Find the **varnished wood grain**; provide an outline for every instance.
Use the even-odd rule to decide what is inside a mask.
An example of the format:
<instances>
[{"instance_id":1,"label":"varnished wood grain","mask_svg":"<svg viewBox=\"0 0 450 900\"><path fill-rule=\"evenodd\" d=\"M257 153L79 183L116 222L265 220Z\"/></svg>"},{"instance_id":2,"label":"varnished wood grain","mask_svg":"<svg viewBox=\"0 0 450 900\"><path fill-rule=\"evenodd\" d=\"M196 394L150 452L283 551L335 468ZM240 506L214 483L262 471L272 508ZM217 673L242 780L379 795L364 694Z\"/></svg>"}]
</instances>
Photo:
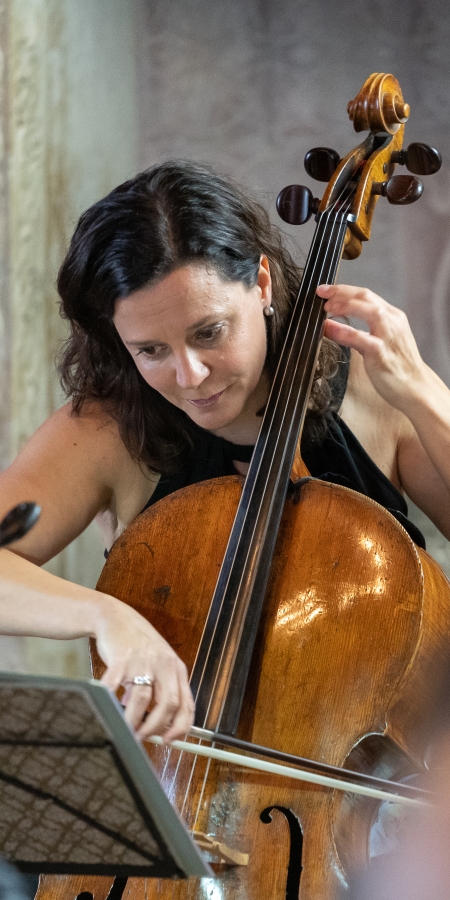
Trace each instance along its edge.
<instances>
[{"instance_id":1,"label":"varnished wood grain","mask_svg":"<svg viewBox=\"0 0 450 900\"><path fill-rule=\"evenodd\" d=\"M393 771L392 759L409 771L422 768L429 682L446 653L450 619L448 582L428 556L419 553L401 526L378 504L344 488L313 480L304 484L298 497L287 502L239 729L243 738L331 763L352 765L369 734L379 737L373 770ZM175 752L146 745L167 793L188 824L251 856L248 867L220 866L217 891L229 900L259 900L263 896L284 900L290 832L285 818L276 812L270 825L260 821L261 810L273 805L291 808L300 821L304 835L300 900L333 900L346 894L345 884L350 869L367 861L369 832L374 813L373 801L348 801L348 795L222 764L191 760ZM152 621L191 668L241 490L241 478L216 479L172 494L140 517L114 546L98 586L132 604ZM206 882L175 885L151 881L139 883L139 895L162 900L206 900L211 886ZM59 900L73 900L76 892L69 882ZM106 889L100 884L95 899L102 900Z\"/></svg>"}]
</instances>

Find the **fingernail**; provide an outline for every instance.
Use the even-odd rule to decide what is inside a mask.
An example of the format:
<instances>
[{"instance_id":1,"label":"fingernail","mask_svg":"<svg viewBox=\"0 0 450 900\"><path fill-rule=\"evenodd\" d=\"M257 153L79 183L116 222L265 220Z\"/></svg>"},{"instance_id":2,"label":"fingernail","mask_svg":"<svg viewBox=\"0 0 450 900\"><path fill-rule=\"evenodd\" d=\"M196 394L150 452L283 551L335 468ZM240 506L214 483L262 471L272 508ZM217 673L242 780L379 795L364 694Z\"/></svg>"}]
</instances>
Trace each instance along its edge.
<instances>
[{"instance_id":1,"label":"fingernail","mask_svg":"<svg viewBox=\"0 0 450 900\"><path fill-rule=\"evenodd\" d=\"M320 285L319 285L317 290L319 290L322 292L327 292L330 290L332 286L327 284L322 284Z\"/></svg>"}]
</instances>

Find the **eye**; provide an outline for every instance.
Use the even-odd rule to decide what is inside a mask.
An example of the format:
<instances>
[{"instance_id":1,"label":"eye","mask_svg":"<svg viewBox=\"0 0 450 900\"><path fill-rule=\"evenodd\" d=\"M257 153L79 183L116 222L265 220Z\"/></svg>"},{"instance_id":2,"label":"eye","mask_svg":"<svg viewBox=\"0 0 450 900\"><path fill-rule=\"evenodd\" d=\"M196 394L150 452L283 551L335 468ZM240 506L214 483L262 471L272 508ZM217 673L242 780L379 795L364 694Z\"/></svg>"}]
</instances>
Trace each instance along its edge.
<instances>
[{"instance_id":1,"label":"eye","mask_svg":"<svg viewBox=\"0 0 450 900\"><path fill-rule=\"evenodd\" d=\"M142 348L138 351L137 356L143 355L147 358L151 360L157 360L163 357L167 349L165 345L149 345L149 346Z\"/></svg>"},{"instance_id":2,"label":"eye","mask_svg":"<svg viewBox=\"0 0 450 900\"><path fill-rule=\"evenodd\" d=\"M223 324L218 324L204 328L198 332L196 336L198 340L204 343L212 343L218 339L223 336L224 328Z\"/></svg>"}]
</instances>

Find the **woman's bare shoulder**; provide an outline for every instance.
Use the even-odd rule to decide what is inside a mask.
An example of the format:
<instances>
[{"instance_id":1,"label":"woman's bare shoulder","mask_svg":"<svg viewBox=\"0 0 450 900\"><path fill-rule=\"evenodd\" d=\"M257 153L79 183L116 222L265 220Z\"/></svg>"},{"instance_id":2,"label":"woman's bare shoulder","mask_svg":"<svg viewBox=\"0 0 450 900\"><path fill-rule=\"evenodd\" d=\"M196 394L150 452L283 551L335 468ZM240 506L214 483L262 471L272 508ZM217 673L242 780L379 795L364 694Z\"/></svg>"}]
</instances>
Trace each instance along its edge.
<instances>
[{"instance_id":1,"label":"woman's bare shoulder","mask_svg":"<svg viewBox=\"0 0 450 900\"><path fill-rule=\"evenodd\" d=\"M2 479L8 478L8 474L20 472L23 477L29 478L38 473L45 476L49 471L49 463L56 467L52 470L55 475L64 473L65 478L69 476L73 466L77 470L84 465L87 478L104 468L105 487L108 481L109 466L102 466L103 460L111 465L117 457L118 465L126 459L127 453L114 420L96 403L85 403L80 413L75 413L71 403L67 403L51 415L37 430L26 443L11 466L3 474Z\"/></svg>"},{"instance_id":2,"label":"woman's bare shoulder","mask_svg":"<svg viewBox=\"0 0 450 900\"><path fill-rule=\"evenodd\" d=\"M84 405L79 414L75 414L70 403L55 412L32 436L9 468L0 475L1 499L0 510L6 511L21 500L33 500L42 507L40 522L20 544L19 551L39 563L50 558L83 531L94 517L106 511L124 527L137 515L154 489L155 479L131 457L120 436L117 424L99 404L92 402Z\"/></svg>"}]
</instances>

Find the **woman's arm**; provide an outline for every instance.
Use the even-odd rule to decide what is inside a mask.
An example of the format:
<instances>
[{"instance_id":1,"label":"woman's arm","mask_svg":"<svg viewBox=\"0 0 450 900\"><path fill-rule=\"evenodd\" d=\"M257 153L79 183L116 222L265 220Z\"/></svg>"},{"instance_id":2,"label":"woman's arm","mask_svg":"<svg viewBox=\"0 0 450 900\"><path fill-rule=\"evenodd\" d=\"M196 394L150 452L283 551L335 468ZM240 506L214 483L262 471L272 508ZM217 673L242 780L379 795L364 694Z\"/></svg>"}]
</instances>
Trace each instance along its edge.
<instances>
[{"instance_id":1,"label":"woman's arm","mask_svg":"<svg viewBox=\"0 0 450 900\"><path fill-rule=\"evenodd\" d=\"M92 637L96 639L98 651L107 668L102 680L112 691L123 685L126 689L126 717L143 739L153 733L163 733L167 741L186 733L192 725L194 706L188 684L185 666L166 642L150 624L132 608L110 596L60 579L4 548L0 553L0 633L12 635L29 635L61 639ZM132 680L139 675L148 675L155 680L153 687L134 685ZM152 699L155 705L143 723L147 707Z\"/></svg>"},{"instance_id":2,"label":"woman's arm","mask_svg":"<svg viewBox=\"0 0 450 900\"><path fill-rule=\"evenodd\" d=\"M372 384L383 399L402 414L398 435L397 462L401 485L414 502L429 516L446 536L450 540L450 391L434 372L428 367L420 355L405 314L368 290L346 285L324 286L318 288L318 294L326 299L325 310L332 316L360 318L368 324L369 332L360 331L347 324L327 319L325 332L328 337L357 351L363 358L365 370Z\"/></svg>"},{"instance_id":3,"label":"woman's arm","mask_svg":"<svg viewBox=\"0 0 450 900\"><path fill-rule=\"evenodd\" d=\"M130 496L131 502L123 528L135 517L145 504L145 499L139 508L139 500L133 497L133 485L129 480L139 468L130 458L118 434L117 425L93 406L80 416L73 416L68 405L59 410L46 421L29 440L13 463L0 476L0 517L22 500L34 501L42 508L39 523L16 545L9 548L39 565L51 559L83 531L96 515L107 509L117 510L119 493ZM151 494L151 482L146 488Z\"/></svg>"},{"instance_id":4,"label":"woman's arm","mask_svg":"<svg viewBox=\"0 0 450 900\"><path fill-rule=\"evenodd\" d=\"M158 732L170 739L185 733L192 723L193 703L184 665L167 643L149 623L131 608L114 598L55 577L38 567L74 539L98 513L109 510L123 528L140 512L151 493L152 484L131 459L119 437L116 425L94 407L80 417L73 417L68 406L54 414L30 440L11 467L0 475L0 518L18 503L25 500L37 502L42 510L40 519L25 537L0 552L0 631L9 634L27 634L64 639L81 636L93 636L107 668L104 682L115 691L121 684L126 690L127 717L142 737ZM134 676L149 675L154 681L153 687L133 685ZM143 724L144 713L152 701L151 711Z\"/></svg>"}]
</instances>

